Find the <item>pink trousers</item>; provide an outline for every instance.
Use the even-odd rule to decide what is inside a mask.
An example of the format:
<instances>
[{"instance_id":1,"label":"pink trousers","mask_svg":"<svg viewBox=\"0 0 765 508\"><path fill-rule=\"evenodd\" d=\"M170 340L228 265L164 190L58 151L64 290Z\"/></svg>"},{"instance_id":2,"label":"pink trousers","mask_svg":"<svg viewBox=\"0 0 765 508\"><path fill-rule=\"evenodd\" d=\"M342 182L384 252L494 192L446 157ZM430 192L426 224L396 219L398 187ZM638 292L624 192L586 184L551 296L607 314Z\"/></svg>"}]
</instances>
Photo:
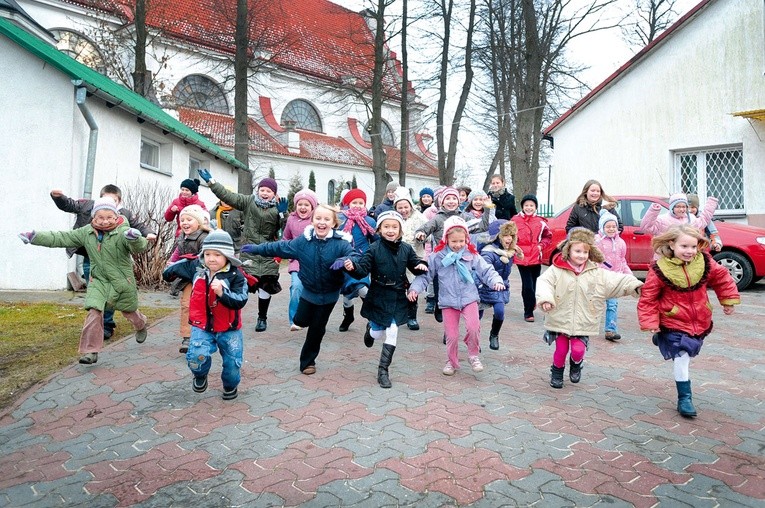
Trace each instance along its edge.
<instances>
[{"instance_id":1,"label":"pink trousers","mask_svg":"<svg viewBox=\"0 0 765 508\"><path fill-rule=\"evenodd\" d=\"M577 363L581 362L584 357L586 349L586 344L581 340L576 338L572 338L562 334L558 334L555 343L556 347L553 358L553 365L557 367L564 367L566 358L570 347L571 353L571 360Z\"/></svg>"},{"instance_id":2,"label":"pink trousers","mask_svg":"<svg viewBox=\"0 0 765 508\"><path fill-rule=\"evenodd\" d=\"M459 329L460 317L464 318L466 329L466 334L463 340L467 346L469 357L478 356L479 352L480 323L477 302L472 302L461 309L449 308L442 309L446 340L448 360L456 370L459 368L458 350L459 348Z\"/></svg>"},{"instance_id":3,"label":"pink trousers","mask_svg":"<svg viewBox=\"0 0 765 508\"><path fill-rule=\"evenodd\" d=\"M89 309L81 334L79 346L79 354L92 353L98 353L102 349L104 340L103 313L96 309ZM138 310L134 312L122 312L123 316L131 323L136 331L145 328L147 321L146 317Z\"/></svg>"}]
</instances>

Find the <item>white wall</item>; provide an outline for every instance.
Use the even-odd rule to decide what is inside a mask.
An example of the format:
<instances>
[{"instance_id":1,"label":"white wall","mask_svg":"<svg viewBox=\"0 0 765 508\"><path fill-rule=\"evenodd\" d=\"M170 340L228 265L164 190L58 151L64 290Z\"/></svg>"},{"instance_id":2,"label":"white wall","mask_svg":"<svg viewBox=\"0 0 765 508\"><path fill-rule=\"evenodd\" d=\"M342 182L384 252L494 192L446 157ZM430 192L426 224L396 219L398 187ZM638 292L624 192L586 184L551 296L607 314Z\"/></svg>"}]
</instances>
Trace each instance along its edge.
<instances>
[{"instance_id":1,"label":"white wall","mask_svg":"<svg viewBox=\"0 0 765 508\"><path fill-rule=\"evenodd\" d=\"M763 2L759 0L718 0L666 40L646 58L634 65L626 74L597 96L594 101L576 113L552 133L555 140L554 159L552 172L555 209L560 209L573 202L585 181L591 178L598 179L609 194L644 194L667 195L678 187L673 180L673 151L706 148L729 144L743 145L745 176L744 186L746 211L750 217L765 213L765 183L761 161L765 159L765 130L762 125L731 116L733 112L765 108L765 42L763 38Z\"/></svg>"}]
</instances>

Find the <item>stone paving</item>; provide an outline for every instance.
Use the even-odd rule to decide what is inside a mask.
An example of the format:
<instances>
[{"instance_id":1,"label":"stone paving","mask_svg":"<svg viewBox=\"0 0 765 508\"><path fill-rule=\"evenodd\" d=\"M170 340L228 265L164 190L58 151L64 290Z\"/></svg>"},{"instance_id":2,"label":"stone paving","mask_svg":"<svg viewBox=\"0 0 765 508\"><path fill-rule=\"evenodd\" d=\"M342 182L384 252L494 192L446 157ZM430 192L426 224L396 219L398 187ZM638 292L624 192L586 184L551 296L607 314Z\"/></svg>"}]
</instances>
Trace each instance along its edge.
<instances>
[{"instance_id":1,"label":"stone paving","mask_svg":"<svg viewBox=\"0 0 765 508\"><path fill-rule=\"evenodd\" d=\"M148 341L141 346L130 338L108 346L95 366L72 365L25 395L0 418L0 506L199 506L362 506L625 506L765 506L765 282L746 292L736 314L726 318L716 304L716 328L691 368L697 419L679 417L670 365L636 326L635 299L620 300L621 343L592 338L581 383L554 390L548 384L552 349L542 342L543 323L525 323L518 309L520 282L513 276L513 295L498 351L489 351L485 316L482 337L484 371L476 374L464 367L453 378L441 375L445 354L440 327L431 316L421 314L421 331L402 330L391 368L392 390L379 389L375 377L380 348L363 347L364 322L359 316L346 334L336 331L342 314L339 304L330 321L314 376L303 376L297 368L304 332L288 332L286 314L288 278L283 274L284 292L273 299L266 333L254 333L256 302L245 308L245 361L237 400L221 400L220 359L216 357L206 393L193 393L190 374L177 348L177 314L152 325Z\"/></svg>"}]
</instances>

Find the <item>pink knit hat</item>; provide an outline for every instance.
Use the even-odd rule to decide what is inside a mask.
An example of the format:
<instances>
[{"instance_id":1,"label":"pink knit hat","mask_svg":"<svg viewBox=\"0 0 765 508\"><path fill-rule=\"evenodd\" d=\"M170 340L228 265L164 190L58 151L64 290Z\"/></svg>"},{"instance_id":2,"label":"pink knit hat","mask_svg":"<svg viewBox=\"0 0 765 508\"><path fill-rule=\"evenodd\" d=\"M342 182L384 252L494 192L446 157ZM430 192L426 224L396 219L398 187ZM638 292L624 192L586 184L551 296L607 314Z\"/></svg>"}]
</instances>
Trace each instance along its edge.
<instances>
[{"instance_id":1,"label":"pink knit hat","mask_svg":"<svg viewBox=\"0 0 765 508\"><path fill-rule=\"evenodd\" d=\"M297 205L298 201L305 200L311 203L312 209L316 209L318 202L318 197L315 192L309 189L302 189L296 193L293 199L294 204Z\"/></svg>"},{"instance_id":2,"label":"pink knit hat","mask_svg":"<svg viewBox=\"0 0 765 508\"><path fill-rule=\"evenodd\" d=\"M440 208L442 203L446 196L451 195L455 196L459 201L459 193L457 189L453 187L449 186L450 187L445 187L441 192L438 199L439 207Z\"/></svg>"},{"instance_id":3,"label":"pink knit hat","mask_svg":"<svg viewBox=\"0 0 765 508\"><path fill-rule=\"evenodd\" d=\"M466 239L469 244L469 232L467 224L465 220L460 217L456 216L451 216L444 221L442 240L445 244L448 240L447 235L448 237L449 232L457 228L463 229L466 235Z\"/></svg>"}]
</instances>

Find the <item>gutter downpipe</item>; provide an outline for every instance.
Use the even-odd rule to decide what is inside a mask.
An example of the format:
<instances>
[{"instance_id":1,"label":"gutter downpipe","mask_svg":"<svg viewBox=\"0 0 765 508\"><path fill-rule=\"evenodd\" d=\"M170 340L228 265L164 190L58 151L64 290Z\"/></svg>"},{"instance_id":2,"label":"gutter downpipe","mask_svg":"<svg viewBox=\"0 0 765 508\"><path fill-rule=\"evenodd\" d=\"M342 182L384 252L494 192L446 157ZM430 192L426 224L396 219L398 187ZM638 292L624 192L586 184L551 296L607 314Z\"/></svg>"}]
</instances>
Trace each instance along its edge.
<instances>
[{"instance_id":1,"label":"gutter downpipe","mask_svg":"<svg viewBox=\"0 0 765 508\"><path fill-rule=\"evenodd\" d=\"M83 197L91 200L94 175L96 152L98 137L98 126L91 112L86 104L87 94L87 89L82 84L82 80L71 80L76 88L76 102L80 111L90 128L85 174L83 193Z\"/></svg>"}]
</instances>

